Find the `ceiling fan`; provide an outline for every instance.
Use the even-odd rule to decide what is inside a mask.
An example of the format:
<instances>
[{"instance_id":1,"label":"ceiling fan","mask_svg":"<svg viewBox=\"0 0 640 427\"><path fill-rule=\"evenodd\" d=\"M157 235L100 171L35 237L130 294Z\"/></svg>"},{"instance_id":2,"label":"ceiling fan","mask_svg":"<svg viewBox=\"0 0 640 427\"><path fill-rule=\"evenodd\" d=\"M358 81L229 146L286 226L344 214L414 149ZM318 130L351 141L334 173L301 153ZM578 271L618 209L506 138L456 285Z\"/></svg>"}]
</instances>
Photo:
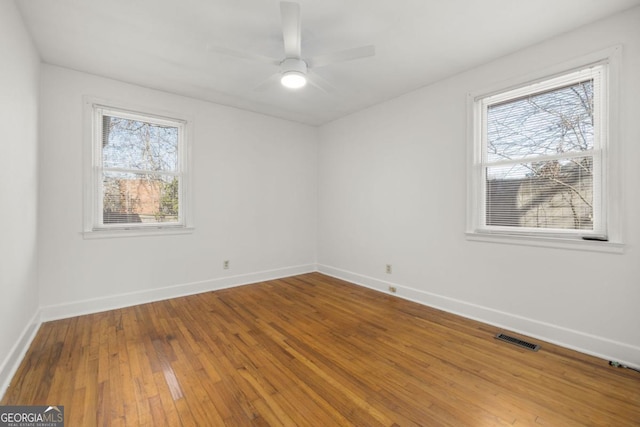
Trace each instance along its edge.
<instances>
[{"instance_id":1,"label":"ceiling fan","mask_svg":"<svg viewBox=\"0 0 640 427\"><path fill-rule=\"evenodd\" d=\"M368 57L375 55L375 47L370 45L349 49L311 58L303 58L301 51L301 31L300 4L293 2L281 2L280 6L285 59L275 59L255 54L242 52L215 46L209 46L210 50L220 53L245 59L271 63L280 67L279 71L262 83L256 89L266 87L276 80L280 80L281 84L287 88L296 89L303 87L308 83L326 92L331 86L316 74L308 75L311 69L323 67L335 63L353 60Z\"/></svg>"}]
</instances>

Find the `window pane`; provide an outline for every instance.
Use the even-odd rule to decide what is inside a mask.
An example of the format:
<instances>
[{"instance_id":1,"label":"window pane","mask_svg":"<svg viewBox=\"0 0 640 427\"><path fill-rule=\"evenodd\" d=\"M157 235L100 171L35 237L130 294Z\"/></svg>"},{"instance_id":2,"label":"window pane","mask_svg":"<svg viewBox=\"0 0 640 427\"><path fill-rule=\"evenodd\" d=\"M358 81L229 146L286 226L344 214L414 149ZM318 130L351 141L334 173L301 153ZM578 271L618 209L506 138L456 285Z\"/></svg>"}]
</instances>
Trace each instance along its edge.
<instances>
[{"instance_id":1,"label":"window pane","mask_svg":"<svg viewBox=\"0 0 640 427\"><path fill-rule=\"evenodd\" d=\"M583 152L593 149L594 137L593 103L594 99L594 81L593 79L565 87L489 106L487 110L487 162L524 159L545 155L554 155L570 152Z\"/></svg>"},{"instance_id":2,"label":"window pane","mask_svg":"<svg viewBox=\"0 0 640 427\"><path fill-rule=\"evenodd\" d=\"M179 180L176 176L104 172L103 177L103 224L122 224L165 223L178 222L179 212Z\"/></svg>"},{"instance_id":3,"label":"window pane","mask_svg":"<svg viewBox=\"0 0 640 427\"><path fill-rule=\"evenodd\" d=\"M568 159L524 163L486 168L486 226L497 226L560 229L570 229L593 230L593 157L581 157Z\"/></svg>"},{"instance_id":4,"label":"window pane","mask_svg":"<svg viewBox=\"0 0 640 427\"><path fill-rule=\"evenodd\" d=\"M103 167L110 168L138 169L139 170L176 172L178 165L178 128L112 116L103 115L103 136L102 141Z\"/></svg>"}]
</instances>

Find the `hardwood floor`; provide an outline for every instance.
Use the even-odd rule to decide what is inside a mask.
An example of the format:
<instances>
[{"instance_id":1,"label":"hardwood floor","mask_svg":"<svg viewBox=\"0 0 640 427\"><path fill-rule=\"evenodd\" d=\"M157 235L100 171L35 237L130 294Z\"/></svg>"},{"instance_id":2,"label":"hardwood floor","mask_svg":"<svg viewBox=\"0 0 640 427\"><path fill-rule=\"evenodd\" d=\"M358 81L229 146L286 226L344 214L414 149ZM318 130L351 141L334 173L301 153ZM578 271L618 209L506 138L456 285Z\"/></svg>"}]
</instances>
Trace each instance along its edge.
<instances>
[{"instance_id":1,"label":"hardwood floor","mask_svg":"<svg viewBox=\"0 0 640 427\"><path fill-rule=\"evenodd\" d=\"M324 426L345 425L368 426L390 425L461 426L540 425L553 426L640 426L640 373L611 367L606 362L543 342L540 352L533 352L493 339L498 329L315 273L289 278L56 321L43 324L1 404L65 405L66 426L206 426L279 425Z\"/></svg>"}]
</instances>

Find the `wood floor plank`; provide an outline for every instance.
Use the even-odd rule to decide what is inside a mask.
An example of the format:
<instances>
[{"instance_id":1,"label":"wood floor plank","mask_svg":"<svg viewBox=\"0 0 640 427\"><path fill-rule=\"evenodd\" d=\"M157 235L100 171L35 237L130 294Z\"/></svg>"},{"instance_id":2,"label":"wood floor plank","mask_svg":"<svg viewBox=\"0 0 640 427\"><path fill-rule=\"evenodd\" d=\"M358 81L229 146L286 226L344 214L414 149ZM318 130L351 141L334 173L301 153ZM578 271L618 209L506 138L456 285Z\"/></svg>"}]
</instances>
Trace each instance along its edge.
<instances>
[{"instance_id":1,"label":"wood floor plank","mask_svg":"<svg viewBox=\"0 0 640 427\"><path fill-rule=\"evenodd\" d=\"M640 425L640 373L610 367L605 361L544 342L539 352L527 351L494 339L497 328L315 273L302 275L42 324L0 404L9 405L64 405L68 425L89 426L471 426L631 426Z\"/></svg>"}]
</instances>

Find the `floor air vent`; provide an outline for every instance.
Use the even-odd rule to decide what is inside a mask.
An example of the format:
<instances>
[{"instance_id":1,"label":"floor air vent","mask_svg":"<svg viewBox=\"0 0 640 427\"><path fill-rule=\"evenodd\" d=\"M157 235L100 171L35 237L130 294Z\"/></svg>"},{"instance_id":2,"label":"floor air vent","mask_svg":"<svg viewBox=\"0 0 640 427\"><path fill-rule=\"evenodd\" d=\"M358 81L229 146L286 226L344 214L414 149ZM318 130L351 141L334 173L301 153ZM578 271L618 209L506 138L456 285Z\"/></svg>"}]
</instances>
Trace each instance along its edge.
<instances>
[{"instance_id":1,"label":"floor air vent","mask_svg":"<svg viewBox=\"0 0 640 427\"><path fill-rule=\"evenodd\" d=\"M541 348L540 345L535 344L525 341L519 339L502 333L498 333L495 338L499 340L507 342L526 349L533 351L537 351Z\"/></svg>"}]
</instances>

